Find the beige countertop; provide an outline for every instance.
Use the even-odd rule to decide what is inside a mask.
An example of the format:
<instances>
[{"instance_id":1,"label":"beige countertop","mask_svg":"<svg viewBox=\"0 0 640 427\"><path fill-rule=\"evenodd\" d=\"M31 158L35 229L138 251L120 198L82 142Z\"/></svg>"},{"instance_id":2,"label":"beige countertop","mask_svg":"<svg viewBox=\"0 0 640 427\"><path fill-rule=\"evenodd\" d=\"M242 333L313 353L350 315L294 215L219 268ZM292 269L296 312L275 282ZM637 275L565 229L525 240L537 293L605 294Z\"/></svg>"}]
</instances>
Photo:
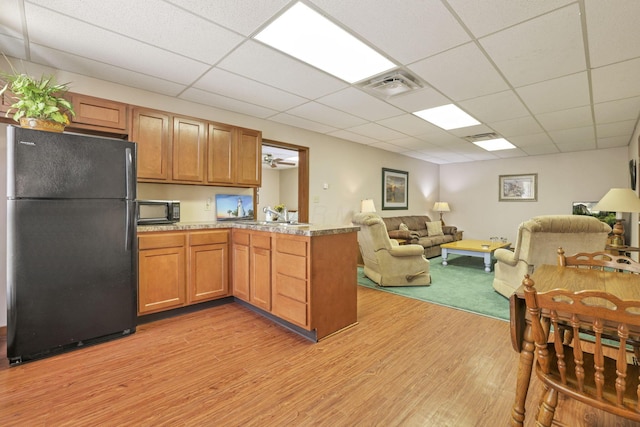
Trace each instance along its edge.
<instances>
[{"instance_id":1,"label":"beige countertop","mask_svg":"<svg viewBox=\"0 0 640 427\"><path fill-rule=\"evenodd\" d=\"M137 226L137 233L150 232L173 231L184 231L206 229L244 229L295 235L306 236L314 236L349 233L358 231L360 227L351 225L324 225L302 224L292 224L255 222L229 221L213 222L181 222L173 224L143 225Z\"/></svg>"}]
</instances>

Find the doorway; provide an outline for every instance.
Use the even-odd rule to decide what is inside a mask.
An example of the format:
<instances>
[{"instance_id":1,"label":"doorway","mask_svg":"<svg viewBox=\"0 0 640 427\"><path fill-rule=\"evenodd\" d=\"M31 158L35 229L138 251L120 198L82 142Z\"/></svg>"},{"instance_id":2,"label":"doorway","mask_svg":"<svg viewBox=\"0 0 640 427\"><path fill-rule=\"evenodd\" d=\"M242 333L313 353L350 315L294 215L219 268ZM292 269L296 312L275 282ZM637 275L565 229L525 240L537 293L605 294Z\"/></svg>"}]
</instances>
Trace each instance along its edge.
<instances>
[{"instance_id":1,"label":"doorway","mask_svg":"<svg viewBox=\"0 0 640 427\"><path fill-rule=\"evenodd\" d=\"M285 190L297 187L296 194L282 195L289 207L297 211L297 222L309 222L309 148L293 144L263 139L262 147L263 186L265 186L265 177L267 173L277 173L282 176L283 183L281 187ZM255 199L258 205L265 206L265 203L281 203L281 200L266 200L267 195L267 191L262 191L265 196L265 200L261 200L260 187L256 192Z\"/></svg>"}]
</instances>

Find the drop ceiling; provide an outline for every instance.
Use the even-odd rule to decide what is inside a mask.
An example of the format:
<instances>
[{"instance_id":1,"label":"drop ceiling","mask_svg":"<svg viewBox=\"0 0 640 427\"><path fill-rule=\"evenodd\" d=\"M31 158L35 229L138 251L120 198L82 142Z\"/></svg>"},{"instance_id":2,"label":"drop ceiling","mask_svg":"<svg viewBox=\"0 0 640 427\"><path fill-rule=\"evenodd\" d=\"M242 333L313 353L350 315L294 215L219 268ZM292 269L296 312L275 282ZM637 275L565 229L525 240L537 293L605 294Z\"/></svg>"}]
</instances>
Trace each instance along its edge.
<instances>
[{"instance_id":1,"label":"drop ceiling","mask_svg":"<svg viewBox=\"0 0 640 427\"><path fill-rule=\"evenodd\" d=\"M398 70L415 77L422 87L387 98L376 96L357 84L349 84L256 41L252 37L296 2L288 0L82 0L3 0L0 18L0 50L11 57L305 129L439 164L621 147L629 145L640 114L640 1L492 0L307 0L303 1L398 65ZM416 111L453 103L480 121L480 125L447 132L411 114ZM513 143L517 149L488 152L470 143L467 136L494 132Z\"/></svg>"}]
</instances>

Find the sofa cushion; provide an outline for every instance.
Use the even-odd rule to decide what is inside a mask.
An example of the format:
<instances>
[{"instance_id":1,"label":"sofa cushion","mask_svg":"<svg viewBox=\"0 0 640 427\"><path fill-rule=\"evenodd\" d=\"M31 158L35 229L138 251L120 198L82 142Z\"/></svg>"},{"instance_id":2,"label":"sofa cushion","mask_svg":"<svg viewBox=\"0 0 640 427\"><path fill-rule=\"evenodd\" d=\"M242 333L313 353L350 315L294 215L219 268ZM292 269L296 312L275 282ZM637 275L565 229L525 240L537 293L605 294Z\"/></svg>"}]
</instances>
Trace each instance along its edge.
<instances>
[{"instance_id":1,"label":"sofa cushion","mask_svg":"<svg viewBox=\"0 0 640 427\"><path fill-rule=\"evenodd\" d=\"M417 240L419 244L426 248L441 245L439 244L452 242L454 236L450 235L444 235L440 236L433 236L423 237Z\"/></svg>"},{"instance_id":2,"label":"sofa cushion","mask_svg":"<svg viewBox=\"0 0 640 427\"><path fill-rule=\"evenodd\" d=\"M403 231L405 230L391 230L393 231L388 231L388 234L391 239L401 239L410 240L417 239L419 236L413 232L409 230Z\"/></svg>"},{"instance_id":3,"label":"sofa cushion","mask_svg":"<svg viewBox=\"0 0 640 427\"><path fill-rule=\"evenodd\" d=\"M409 229L407 225L403 223L402 222L399 226L399 230L404 231L409 231Z\"/></svg>"},{"instance_id":4,"label":"sofa cushion","mask_svg":"<svg viewBox=\"0 0 640 427\"><path fill-rule=\"evenodd\" d=\"M425 222L431 221L428 216L404 216L399 218L401 218L403 223L407 225L409 229L415 231L426 230Z\"/></svg>"},{"instance_id":5,"label":"sofa cushion","mask_svg":"<svg viewBox=\"0 0 640 427\"><path fill-rule=\"evenodd\" d=\"M432 221L434 222L426 222L429 237L430 236L442 236L444 235L441 222L437 221Z\"/></svg>"}]
</instances>

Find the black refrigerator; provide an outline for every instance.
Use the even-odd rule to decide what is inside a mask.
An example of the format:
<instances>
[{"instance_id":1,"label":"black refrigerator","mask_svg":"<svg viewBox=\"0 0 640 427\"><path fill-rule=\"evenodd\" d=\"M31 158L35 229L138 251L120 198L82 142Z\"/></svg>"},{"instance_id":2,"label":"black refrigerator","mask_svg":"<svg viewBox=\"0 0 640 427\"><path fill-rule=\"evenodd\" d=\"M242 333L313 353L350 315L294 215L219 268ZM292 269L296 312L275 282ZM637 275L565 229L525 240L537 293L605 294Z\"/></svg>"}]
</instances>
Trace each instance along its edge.
<instances>
[{"instance_id":1,"label":"black refrigerator","mask_svg":"<svg viewBox=\"0 0 640 427\"><path fill-rule=\"evenodd\" d=\"M137 246L135 208L136 190L136 144L127 141L74 134L45 132L9 126L7 130L7 356L11 366L65 351L135 333L137 310Z\"/></svg>"}]
</instances>

